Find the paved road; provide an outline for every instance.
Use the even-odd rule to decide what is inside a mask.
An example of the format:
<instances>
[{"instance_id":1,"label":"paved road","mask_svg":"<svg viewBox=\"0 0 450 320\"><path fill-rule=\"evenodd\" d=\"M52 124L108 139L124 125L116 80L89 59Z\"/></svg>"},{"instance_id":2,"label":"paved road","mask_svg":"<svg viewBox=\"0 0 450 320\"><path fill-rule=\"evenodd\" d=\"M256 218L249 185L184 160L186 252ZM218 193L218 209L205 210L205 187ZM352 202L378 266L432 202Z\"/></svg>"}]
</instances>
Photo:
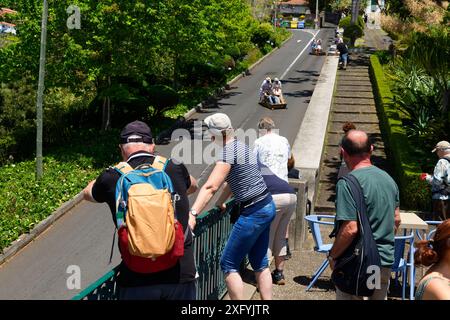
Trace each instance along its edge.
<instances>
[{"instance_id":1,"label":"paved road","mask_svg":"<svg viewBox=\"0 0 450 320\"><path fill-rule=\"evenodd\" d=\"M119 263L120 258L116 247L111 265L109 259L114 228L108 208L105 204L94 204L83 201L7 263L0 267L0 299L69 299L81 290L68 290L66 283L69 276L66 269L72 265L79 266L81 271L81 288L85 288L113 267ZM286 136L292 145L300 126L325 58L308 55L308 49L303 50L314 35L309 31L293 30L294 35L284 46L251 71L251 75L245 77L236 82L219 102L217 108L207 109L203 112L194 114L191 118L201 120L213 112L223 112L229 115L235 128L255 128L259 119L263 116L271 116L280 128L280 134ZM283 91L288 103L288 110L270 110L257 105L259 87L265 76L278 77L283 81ZM204 182L211 168L204 164L187 166L191 174ZM157 146L157 150L164 155L169 155L176 142ZM333 29L322 29L317 37L325 41L331 40Z\"/></svg>"}]
</instances>

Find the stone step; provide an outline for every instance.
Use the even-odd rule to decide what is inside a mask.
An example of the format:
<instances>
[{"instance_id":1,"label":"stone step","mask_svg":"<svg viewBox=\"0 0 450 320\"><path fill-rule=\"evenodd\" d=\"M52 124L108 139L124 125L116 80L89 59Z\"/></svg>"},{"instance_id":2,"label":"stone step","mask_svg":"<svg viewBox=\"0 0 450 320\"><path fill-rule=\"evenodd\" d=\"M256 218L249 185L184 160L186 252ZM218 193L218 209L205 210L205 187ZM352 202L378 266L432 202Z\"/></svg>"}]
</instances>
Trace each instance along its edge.
<instances>
[{"instance_id":1,"label":"stone step","mask_svg":"<svg viewBox=\"0 0 450 320\"><path fill-rule=\"evenodd\" d=\"M352 99L357 98L367 98L374 99L374 95L373 95L372 91L358 91L360 90L348 91L340 90L338 89L336 93L334 95L335 98L348 98Z\"/></svg>"},{"instance_id":2,"label":"stone step","mask_svg":"<svg viewBox=\"0 0 450 320\"><path fill-rule=\"evenodd\" d=\"M338 168L340 166L341 162L339 155L339 154L331 156L331 155L327 158L324 157L322 161L322 165L326 166L330 166Z\"/></svg>"},{"instance_id":3,"label":"stone step","mask_svg":"<svg viewBox=\"0 0 450 320\"><path fill-rule=\"evenodd\" d=\"M365 65L351 64L349 65L348 63L346 70L339 69L339 71L343 73L350 72L359 72L364 71L368 72L369 68L369 65Z\"/></svg>"},{"instance_id":4,"label":"stone step","mask_svg":"<svg viewBox=\"0 0 450 320\"><path fill-rule=\"evenodd\" d=\"M373 92L372 90L372 86L370 85L360 85L356 86L350 85L341 85L338 83L337 87L337 91L345 91L356 92L354 91L361 92Z\"/></svg>"},{"instance_id":5,"label":"stone step","mask_svg":"<svg viewBox=\"0 0 450 320\"><path fill-rule=\"evenodd\" d=\"M355 70L350 70L352 71L347 70L346 72L340 73L339 72L339 76L340 78L351 77L370 77L368 71L364 70L359 71Z\"/></svg>"},{"instance_id":6,"label":"stone step","mask_svg":"<svg viewBox=\"0 0 450 320\"><path fill-rule=\"evenodd\" d=\"M364 106L369 105L373 106L375 103L373 99L369 98L357 98L339 97L335 97L333 100L334 103L352 105L362 105Z\"/></svg>"},{"instance_id":7,"label":"stone step","mask_svg":"<svg viewBox=\"0 0 450 320\"><path fill-rule=\"evenodd\" d=\"M379 124L377 120L372 120L374 121L367 120L367 121L362 118L356 118L357 115L353 115L350 117L345 113L339 113L335 115L343 116L342 119L338 119L334 120L335 119L331 118L331 122L340 124L341 128L347 122L352 122L357 128L358 129L360 125L365 125L370 124L377 125L379 128L378 124ZM363 116L361 117L370 116L377 116L373 114L358 114L358 116ZM335 131L333 130L329 130L333 132Z\"/></svg>"},{"instance_id":8,"label":"stone step","mask_svg":"<svg viewBox=\"0 0 450 320\"><path fill-rule=\"evenodd\" d=\"M376 108L374 103L372 104L359 105L355 104L346 104L338 103L334 102L332 108L332 112L339 113L353 113L357 114L372 113L377 113Z\"/></svg>"},{"instance_id":9,"label":"stone step","mask_svg":"<svg viewBox=\"0 0 450 320\"><path fill-rule=\"evenodd\" d=\"M344 134L343 133L332 133L330 131L327 135L327 142L326 147L338 147L341 141ZM324 167L328 167L338 169L340 164L339 161L339 154L335 155L327 154L327 158L328 162L321 165ZM385 147L383 142L381 138L378 134L369 134L369 138L374 146L374 148L384 152Z\"/></svg>"},{"instance_id":10,"label":"stone step","mask_svg":"<svg viewBox=\"0 0 450 320\"><path fill-rule=\"evenodd\" d=\"M315 202L320 202L324 203L329 202L333 204L334 206L335 197L335 193L336 183L326 182L321 182L319 185L319 191L318 198L316 199L320 200Z\"/></svg>"},{"instance_id":11,"label":"stone step","mask_svg":"<svg viewBox=\"0 0 450 320\"><path fill-rule=\"evenodd\" d=\"M354 126L356 126L358 130L362 130L369 134L379 134L380 132L379 126L377 122L377 124L360 123L356 125ZM337 133L342 134L342 127L344 123L342 122L331 122L328 131L330 133Z\"/></svg>"},{"instance_id":12,"label":"stone step","mask_svg":"<svg viewBox=\"0 0 450 320\"><path fill-rule=\"evenodd\" d=\"M340 75L338 81L340 82L341 80L348 81L356 82L363 81L370 81L370 80L369 76L362 76L360 77L352 76Z\"/></svg>"},{"instance_id":13,"label":"stone step","mask_svg":"<svg viewBox=\"0 0 450 320\"><path fill-rule=\"evenodd\" d=\"M337 84L339 86L346 86L357 87L362 86L364 87L369 86L371 87L372 85L370 81L370 79L362 80L357 82L349 80L345 80L344 78L342 79L338 79Z\"/></svg>"},{"instance_id":14,"label":"stone step","mask_svg":"<svg viewBox=\"0 0 450 320\"><path fill-rule=\"evenodd\" d=\"M326 143L327 141L327 146L338 146L340 143L344 133L338 133L328 132L327 134Z\"/></svg>"},{"instance_id":15,"label":"stone step","mask_svg":"<svg viewBox=\"0 0 450 320\"><path fill-rule=\"evenodd\" d=\"M328 171L333 170L338 171L341 164L340 154L338 153L327 153L325 152L321 167L321 170L327 168ZM337 145L327 145L327 147L334 148L332 147L337 147ZM320 179L325 180L326 180L326 176L321 176ZM334 179L333 177L330 178Z\"/></svg>"},{"instance_id":16,"label":"stone step","mask_svg":"<svg viewBox=\"0 0 450 320\"><path fill-rule=\"evenodd\" d=\"M315 214L324 213L335 213L335 183L319 182L319 188L318 195L316 199L314 210Z\"/></svg>"},{"instance_id":17,"label":"stone step","mask_svg":"<svg viewBox=\"0 0 450 320\"><path fill-rule=\"evenodd\" d=\"M339 165L336 169L335 167L322 166L320 175L319 180L321 182L337 183L337 176L339 169L340 163Z\"/></svg>"},{"instance_id":18,"label":"stone step","mask_svg":"<svg viewBox=\"0 0 450 320\"><path fill-rule=\"evenodd\" d=\"M347 114L349 118L353 114L377 114L376 110L371 108L366 110L360 109L362 110L352 110L352 108L344 108L347 106L341 106L341 108L336 110L335 106L334 108L333 106L333 113L338 114Z\"/></svg>"},{"instance_id":19,"label":"stone step","mask_svg":"<svg viewBox=\"0 0 450 320\"><path fill-rule=\"evenodd\" d=\"M335 122L345 122L350 121L356 124L357 123L374 123L378 124L379 123L378 118L376 114L354 114L350 116L348 114L344 113L337 113L332 115L332 121Z\"/></svg>"},{"instance_id":20,"label":"stone step","mask_svg":"<svg viewBox=\"0 0 450 320\"><path fill-rule=\"evenodd\" d=\"M325 205L317 203L317 204L314 209L314 214L327 214L327 215L331 214L335 214L335 209L334 202L332 206L331 207L331 203ZM327 234L326 236L328 236Z\"/></svg>"},{"instance_id":21,"label":"stone step","mask_svg":"<svg viewBox=\"0 0 450 320\"><path fill-rule=\"evenodd\" d=\"M328 158L329 157L331 158L335 156L339 156L340 148L339 146L327 146L326 150L325 151L324 157ZM374 150L372 154L375 158L376 157L386 158L386 155L383 149L374 148Z\"/></svg>"}]
</instances>

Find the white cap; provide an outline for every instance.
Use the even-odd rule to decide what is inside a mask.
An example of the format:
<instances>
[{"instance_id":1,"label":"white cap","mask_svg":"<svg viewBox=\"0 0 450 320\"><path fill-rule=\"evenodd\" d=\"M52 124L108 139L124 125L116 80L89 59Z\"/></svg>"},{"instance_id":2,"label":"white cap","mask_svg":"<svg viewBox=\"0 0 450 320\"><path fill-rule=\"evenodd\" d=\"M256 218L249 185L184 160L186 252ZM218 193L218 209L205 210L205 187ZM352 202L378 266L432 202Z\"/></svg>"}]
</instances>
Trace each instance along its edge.
<instances>
[{"instance_id":1,"label":"white cap","mask_svg":"<svg viewBox=\"0 0 450 320\"><path fill-rule=\"evenodd\" d=\"M231 122L229 118L226 114L222 113L216 113L212 115L211 115L204 119L204 121L212 135L217 136L222 136L222 132L225 130L228 131L233 129L232 126Z\"/></svg>"},{"instance_id":2,"label":"white cap","mask_svg":"<svg viewBox=\"0 0 450 320\"><path fill-rule=\"evenodd\" d=\"M450 151L450 143L446 141L441 141L437 143L435 147L432 151L433 152L434 152L439 149L440 150L445 150L449 149Z\"/></svg>"}]
</instances>

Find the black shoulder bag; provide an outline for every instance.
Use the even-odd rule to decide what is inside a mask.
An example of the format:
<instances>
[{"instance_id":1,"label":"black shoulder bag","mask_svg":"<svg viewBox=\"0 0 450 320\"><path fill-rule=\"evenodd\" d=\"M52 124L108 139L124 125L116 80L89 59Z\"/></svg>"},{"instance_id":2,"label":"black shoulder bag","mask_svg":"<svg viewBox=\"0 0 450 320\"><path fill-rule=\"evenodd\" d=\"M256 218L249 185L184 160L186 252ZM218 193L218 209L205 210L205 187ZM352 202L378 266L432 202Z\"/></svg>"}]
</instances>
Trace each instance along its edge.
<instances>
[{"instance_id":1,"label":"black shoulder bag","mask_svg":"<svg viewBox=\"0 0 450 320\"><path fill-rule=\"evenodd\" d=\"M340 257L336 258L336 263L331 277L333 282L338 289L348 294L359 296L372 296L375 289L370 284L368 287L368 279L373 276L374 266L377 266L379 272L381 269L381 261L371 228L367 214L367 209L362 189L357 179L353 175L349 174L341 178L345 180L350 187L352 198L356 201L358 224L358 234L351 244Z\"/></svg>"}]
</instances>

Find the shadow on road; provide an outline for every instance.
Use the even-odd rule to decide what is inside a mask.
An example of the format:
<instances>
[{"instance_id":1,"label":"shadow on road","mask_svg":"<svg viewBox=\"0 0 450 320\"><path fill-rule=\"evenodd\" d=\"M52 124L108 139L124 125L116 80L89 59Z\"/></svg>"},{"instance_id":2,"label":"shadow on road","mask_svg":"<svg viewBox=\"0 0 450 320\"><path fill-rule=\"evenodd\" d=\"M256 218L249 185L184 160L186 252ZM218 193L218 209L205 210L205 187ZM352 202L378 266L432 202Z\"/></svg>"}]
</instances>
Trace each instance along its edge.
<instances>
[{"instance_id":1,"label":"shadow on road","mask_svg":"<svg viewBox=\"0 0 450 320\"><path fill-rule=\"evenodd\" d=\"M320 289L328 291L335 291L335 290L334 286L330 279L327 280L319 278L314 284L312 288L311 287L312 290L316 289ZM311 281L313 277L302 276L298 276L293 278L294 281L299 284L307 287Z\"/></svg>"},{"instance_id":2,"label":"shadow on road","mask_svg":"<svg viewBox=\"0 0 450 320\"><path fill-rule=\"evenodd\" d=\"M305 90L301 91L289 92L284 93L285 96L296 97L311 97L313 93L313 90Z\"/></svg>"}]
</instances>

